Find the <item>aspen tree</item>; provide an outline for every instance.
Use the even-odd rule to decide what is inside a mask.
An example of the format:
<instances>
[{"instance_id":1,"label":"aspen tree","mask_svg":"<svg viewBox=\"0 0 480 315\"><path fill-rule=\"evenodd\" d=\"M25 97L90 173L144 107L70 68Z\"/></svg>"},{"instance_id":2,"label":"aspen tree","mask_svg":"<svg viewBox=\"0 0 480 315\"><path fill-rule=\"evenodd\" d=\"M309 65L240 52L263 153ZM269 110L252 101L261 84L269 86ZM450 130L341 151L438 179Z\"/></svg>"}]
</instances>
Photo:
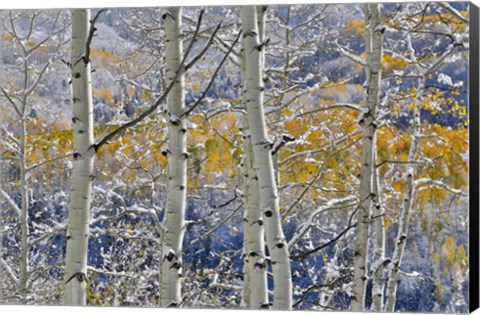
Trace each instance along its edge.
<instances>
[{"instance_id":1,"label":"aspen tree","mask_svg":"<svg viewBox=\"0 0 480 315\"><path fill-rule=\"evenodd\" d=\"M384 216L385 212L382 207L381 198L381 190L379 180L378 168L374 165L374 171L372 179L373 191L374 197L373 201L372 214L374 218L374 228L375 232L374 247L374 261L372 269L372 311L379 312L383 311L385 282L385 263L387 262L385 258L385 231ZM373 161L376 162L376 150Z\"/></svg>"},{"instance_id":2,"label":"aspen tree","mask_svg":"<svg viewBox=\"0 0 480 315\"><path fill-rule=\"evenodd\" d=\"M260 42L257 15L257 10L255 6L241 7L241 17L243 29L243 47L245 55L246 69L246 77L241 81L246 82L245 89L248 121L254 161L254 169L258 178L260 206L264 220L267 245L270 253L274 280L274 301L273 308L279 310L288 310L292 308L292 284L289 253L288 248L281 224L278 194L271 153L272 143L267 134L263 104L264 84L263 80L262 57L260 53L264 47L265 42Z\"/></svg>"},{"instance_id":3,"label":"aspen tree","mask_svg":"<svg viewBox=\"0 0 480 315\"><path fill-rule=\"evenodd\" d=\"M87 265L89 222L92 186L95 153L93 127L93 112L91 82L91 67L88 55L88 44L90 28L90 9L73 9L72 14L72 41L71 64L72 80L73 120L73 141L74 151L73 156L74 160L73 165L71 202L67 230L66 266L65 273L65 289L64 304L69 305L86 305Z\"/></svg>"},{"instance_id":4,"label":"aspen tree","mask_svg":"<svg viewBox=\"0 0 480 315\"><path fill-rule=\"evenodd\" d=\"M164 15L166 43L167 85L176 80L172 89L168 95L167 99L169 119L168 130L168 149L164 151L167 155L167 208L164 221L166 227L163 239L163 252L161 264L161 282L162 292L161 304L165 307L175 307L181 303L182 251L182 246L184 234L184 223L186 200L187 174L187 161L188 155L186 145L186 120L180 118L185 111L185 84L184 73L177 77L177 71L182 71L180 67L183 55L181 25L182 27L182 8L168 8Z\"/></svg>"},{"instance_id":5,"label":"aspen tree","mask_svg":"<svg viewBox=\"0 0 480 315\"><path fill-rule=\"evenodd\" d=\"M364 311L367 281L368 281L368 244L371 219L371 208L374 197L372 186L372 177L375 166L374 155L377 124L375 117L379 101L382 71L381 66L383 38L384 28L381 24L379 4L364 4L364 12L367 26L365 35L366 43L367 101L367 106L359 118L359 123L363 129L361 162L360 183L360 200L361 204L358 210L357 217L357 222L354 259L354 271L353 282L352 311L359 312Z\"/></svg>"}]
</instances>

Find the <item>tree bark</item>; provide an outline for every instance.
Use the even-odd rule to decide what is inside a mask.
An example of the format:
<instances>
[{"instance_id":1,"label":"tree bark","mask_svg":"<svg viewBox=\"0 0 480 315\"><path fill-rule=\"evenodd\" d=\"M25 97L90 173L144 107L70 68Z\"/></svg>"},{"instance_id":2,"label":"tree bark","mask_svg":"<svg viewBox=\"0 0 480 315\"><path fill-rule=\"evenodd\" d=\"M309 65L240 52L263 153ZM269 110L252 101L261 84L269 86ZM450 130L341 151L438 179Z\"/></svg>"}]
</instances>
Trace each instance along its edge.
<instances>
[{"instance_id":1,"label":"tree bark","mask_svg":"<svg viewBox=\"0 0 480 315\"><path fill-rule=\"evenodd\" d=\"M25 301L27 296L27 288L29 272L28 264L29 266L29 235L28 222L29 218L28 211L29 207L28 184L26 160L26 147L27 135L25 111L26 102L24 102L23 111L23 116L21 119L20 153L20 180L21 202L21 211L19 221L21 236L21 241L20 260L19 267L20 271L19 276L19 286L17 291L19 294L21 301Z\"/></svg>"},{"instance_id":2,"label":"tree bark","mask_svg":"<svg viewBox=\"0 0 480 315\"><path fill-rule=\"evenodd\" d=\"M372 271L372 311L377 312L383 311L385 283L385 270L384 266L385 260L385 229L384 218L385 212L381 205L381 190L379 186L379 179L378 170L375 166L375 170L373 176L373 192L375 196L373 201L374 203L373 211L375 235L374 245L374 257L375 267ZM376 150L375 152L374 162L376 162Z\"/></svg>"},{"instance_id":3,"label":"tree bark","mask_svg":"<svg viewBox=\"0 0 480 315\"><path fill-rule=\"evenodd\" d=\"M278 194L271 153L272 143L268 137L263 106L264 88L261 50L263 46L259 39L257 11L255 6L245 6L240 8L243 30L243 45L246 61L246 78L242 81L246 82L246 99L248 122L251 138L255 171L258 179L260 207L264 219L266 238L271 258L274 282L274 301L273 308L277 310L288 310L292 308L292 284L289 253L288 248L281 224Z\"/></svg>"},{"instance_id":4,"label":"tree bark","mask_svg":"<svg viewBox=\"0 0 480 315\"><path fill-rule=\"evenodd\" d=\"M72 14L72 50L71 59L73 102L73 143L74 147L71 202L67 230L67 238L64 304L69 305L86 305L87 260L88 248L89 221L92 185L94 177L93 170L95 154L93 128L93 112L91 82L91 72L90 61L85 57L89 30L90 10L86 9L73 9Z\"/></svg>"},{"instance_id":5,"label":"tree bark","mask_svg":"<svg viewBox=\"0 0 480 315\"><path fill-rule=\"evenodd\" d=\"M188 155L186 145L186 122L181 117L185 108L185 92L184 75L181 74L167 98L168 110L170 117L168 128L167 173L167 209L164 221L166 225L164 236L163 252L161 266L161 281L162 293L161 304L165 307L175 307L180 305L182 299L181 292L182 262L182 246L184 234L184 223L186 200L187 174L187 161ZM164 16L166 43L167 85L169 85L175 77L182 61L182 13L181 8L169 8Z\"/></svg>"},{"instance_id":6,"label":"tree bark","mask_svg":"<svg viewBox=\"0 0 480 315\"><path fill-rule=\"evenodd\" d=\"M379 99L381 79L381 62L382 56L383 34L380 27L380 15L379 4L365 4L364 10L367 28L366 29L367 83L367 107L360 118L359 123L363 128L362 148L360 182L360 205L357 216L357 222L354 259L354 267L353 292L351 309L355 312L360 312L364 311L365 304L366 288L368 280L368 244L371 219L371 207L374 196L372 186L372 176L375 165L373 158L375 140L377 125L375 118L377 108L379 104Z\"/></svg>"},{"instance_id":7,"label":"tree bark","mask_svg":"<svg viewBox=\"0 0 480 315\"><path fill-rule=\"evenodd\" d=\"M245 249L246 281L246 285L248 297L245 298L246 305L251 309L256 309L269 308L267 277L267 263L265 251L265 237L262 213L260 209L260 201L258 181L258 177L254 167L254 161L250 131L248 128L248 117L242 114L241 121L244 143L244 174L245 180L244 191L246 195L245 204L247 210L245 224ZM246 62L245 51L242 51L241 60L241 75L244 83L246 76ZM259 33L263 34L264 23L263 18L258 20ZM265 8L262 5L257 8L257 15L264 17ZM247 94L243 92L242 99L245 109L247 101ZM262 65L264 57L262 53Z\"/></svg>"},{"instance_id":8,"label":"tree bark","mask_svg":"<svg viewBox=\"0 0 480 315\"><path fill-rule=\"evenodd\" d=\"M250 135L248 129L244 130L244 164L246 185L244 187L246 195L245 201L247 210L245 224L245 231L246 237L245 252L246 274L248 281L246 284L248 297L244 299L249 308L254 309L269 308L268 299L267 272L268 264L266 259L265 248L264 221L260 207L260 199L257 173L254 168L254 161Z\"/></svg>"}]
</instances>

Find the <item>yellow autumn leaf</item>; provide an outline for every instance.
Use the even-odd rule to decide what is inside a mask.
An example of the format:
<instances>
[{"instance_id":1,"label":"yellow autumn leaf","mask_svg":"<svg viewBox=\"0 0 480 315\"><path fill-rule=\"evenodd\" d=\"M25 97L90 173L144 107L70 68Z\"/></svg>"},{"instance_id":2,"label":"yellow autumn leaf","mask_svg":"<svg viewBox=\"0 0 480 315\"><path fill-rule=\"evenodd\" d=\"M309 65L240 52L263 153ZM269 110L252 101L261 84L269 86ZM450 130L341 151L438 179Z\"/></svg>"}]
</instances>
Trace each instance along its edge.
<instances>
[{"instance_id":1,"label":"yellow autumn leaf","mask_svg":"<svg viewBox=\"0 0 480 315\"><path fill-rule=\"evenodd\" d=\"M454 240L451 236L447 238L447 240L443 246L442 246L445 253L445 255L450 264L453 264L453 262L455 258L455 247Z\"/></svg>"},{"instance_id":2,"label":"yellow autumn leaf","mask_svg":"<svg viewBox=\"0 0 480 315\"><path fill-rule=\"evenodd\" d=\"M196 91L200 90L202 86L201 83L197 82L198 83L194 83L192 86L192 90L194 91Z\"/></svg>"},{"instance_id":3,"label":"yellow autumn leaf","mask_svg":"<svg viewBox=\"0 0 480 315\"><path fill-rule=\"evenodd\" d=\"M385 230L387 233L391 224L391 219L389 217L385 217L384 222Z\"/></svg>"}]
</instances>

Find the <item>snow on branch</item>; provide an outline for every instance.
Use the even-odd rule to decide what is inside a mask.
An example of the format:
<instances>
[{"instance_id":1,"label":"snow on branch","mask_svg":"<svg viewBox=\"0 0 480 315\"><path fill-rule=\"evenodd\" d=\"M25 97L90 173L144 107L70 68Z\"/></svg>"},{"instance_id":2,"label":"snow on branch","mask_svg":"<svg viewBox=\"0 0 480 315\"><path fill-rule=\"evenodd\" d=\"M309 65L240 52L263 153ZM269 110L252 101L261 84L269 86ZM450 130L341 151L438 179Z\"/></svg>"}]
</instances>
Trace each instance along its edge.
<instances>
[{"instance_id":1,"label":"snow on branch","mask_svg":"<svg viewBox=\"0 0 480 315\"><path fill-rule=\"evenodd\" d=\"M219 274L215 273L211 283L210 282L210 287L215 288L219 288L225 290L241 292L243 290L243 286L230 284L222 284L218 282L218 275Z\"/></svg>"},{"instance_id":2,"label":"snow on branch","mask_svg":"<svg viewBox=\"0 0 480 315\"><path fill-rule=\"evenodd\" d=\"M48 231L44 231L43 235L36 239L32 239L30 240L28 245L30 248L37 244L41 243L41 242L50 237L53 237L66 231L66 224L57 224L54 228L50 228Z\"/></svg>"},{"instance_id":3,"label":"snow on branch","mask_svg":"<svg viewBox=\"0 0 480 315\"><path fill-rule=\"evenodd\" d=\"M95 268L91 266L87 266L87 271L99 274L108 275L106 276L121 277L134 278L138 278L138 274L133 274L127 273L123 271L119 272L115 272L101 269Z\"/></svg>"},{"instance_id":4,"label":"snow on branch","mask_svg":"<svg viewBox=\"0 0 480 315\"><path fill-rule=\"evenodd\" d=\"M364 59L345 48L339 45L337 41L335 41L335 44L341 54L347 58L363 66L365 66L367 65L365 60Z\"/></svg>"},{"instance_id":5,"label":"snow on branch","mask_svg":"<svg viewBox=\"0 0 480 315\"><path fill-rule=\"evenodd\" d=\"M464 23L469 24L469 19L465 18L459 11L454 8L447 2L437 2L438 5L445 9L449 11L458 19Z\"/></svg>"},{"instance_id":6,"label":"snow on branch","mask_svg":"<svg viewBox=\"0 0 480 315\"><path fill-rule=\"evenodd\" d=\"M3 258L0 258L0 267L4 269L7 273L10 278L15 284L17 287L20 283L18 279L15 275L13 271ZM3 279L2 281L4 281Z\"/></svg>"},{"instance_id":7,"label":"snow on branch","mask_svg":"<svg viewBox=\"0 0 480 315\"><path fill-rule=\"evenodd\" d=\"M165 90L163 94L159 97L155 103L137 117L134 119L120 126L106 135L94 145L94 149L98 152L98 150L116 136L132 126L134 126L150 115L165 102L168 95L175 85L181 75L187 71L192 66L194 62L198 61L205 53L213 40L209 40L205 47L186 65L186 60L193 46L196 41L196 37L200 26L198 26L193 38L184 55L179 67L176 72L175 76ZM207 87L195 104L184 112L181 118L191 113L201 102L206 95L217 75L220 69L223 65L229 54L233 49L240 37L241 32L239 32L236 39L232 44L228 52L227 52L211 78ZM218 26L211 36L213 39L219 28ZM201 24L201 23L203 9L200 14L198 24Z\"/></svg>"},{"instance_id":8,"label":"snow on branch","mask_svg":"<svg viewBox=\"0 0 480 315\"><path fill-rule=\"evenodd\" d=\"M37 163L28 167L25 172L27 173L35 169L48 163L54 162L59 160L67 158L74 155L73 154L71 151L70 153L50 159Z\"/></svg>"},{"instance_id":9,"label":"snow on branch","mask_svg":"<svg viewBox=\"0 0 480 315\"><path fill-rule=\"evenodd\" d=\"M442 188L449 192L453 194L458 195L465 197L468 197L468 194L467 194L461 190L453 188L441 181L429 179L430 178L422 178L415 181L415 186L427 185L432 186L436 186L440 188ZM421 187L423 188L419 188L415 191L420 191L425 190L431 188L429 187Z\"/></svg>"},{"instance_id":10,"label":"snow on branch","mask_svg":"<svg viewBox=\"0 0 480 315\"><path fill-rule=\"evenodd\" d=\"M314 219L321 214L333 208L338 205L357 200L355 196L348 196L348 197L337 199L332 199L328 201L325 205L319 207L318 209L311 213L307 220L303 223L298 231L292 238L288 243L288 247L291 249L308 231L314 224Z\"/></svg>"},{"instance_id":11,"label":"snow on branch","mask_svg":"<svg viewBox=\"0 0 480 315\"><path fill-rule=\"evenodd\" d=\"M292 259L300 260L325 248L335 243L336 242L345 235L353 228L357 226L357 222L353 223L353 219L358 211L365 200L361 200L361 201L357 206L352 212L348 221L347 225L344 230L337 234L337 236L322 244L312 249L302 253L296 255L292 255L291 258ZM371 196L367 196L368 199Z\"/></svg>"},{"instance_id":12,"label":"snow on branch","mask_svg":"<svg viewBox=\"0 0 480 315\"><path fill-rule=\"evenodd\" d=\"M10 96L6 90L2 87L0 87L0 90L1 88L3 94L7 99L11 105L12 105L16 112L21 118L22 116L22 114L19 108L15 102Z\"/></svg>"},{"instance_id":13,"label":"snow on branch","mask_svg":"<svg viewBox=\"0 0 480 315\"><path fill-rule=\"evenodd\" d=\"M0 195L14 210L19 218L20 218L21 214L21 210L20 209L10 196L2 189L0 187Z\"/></svg>"}]
</instances>

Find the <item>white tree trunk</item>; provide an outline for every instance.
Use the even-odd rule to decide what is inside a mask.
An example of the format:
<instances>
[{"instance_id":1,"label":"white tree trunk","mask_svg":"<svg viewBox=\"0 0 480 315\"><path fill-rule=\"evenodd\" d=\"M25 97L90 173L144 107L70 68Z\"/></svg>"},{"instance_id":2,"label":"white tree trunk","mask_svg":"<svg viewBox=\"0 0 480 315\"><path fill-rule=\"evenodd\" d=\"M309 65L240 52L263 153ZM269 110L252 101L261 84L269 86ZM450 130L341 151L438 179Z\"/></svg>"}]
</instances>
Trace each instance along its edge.
<instances>
[{"instance_id":1,"label":"white tree trunk","mask_svg":"<svg viewBox=\"0 0 480 315\"><path fill-rule=\"evenodd\" d=\"M375 267L372 271L372 311L377 312L381 312L383 309L385 282L385 270L384 266L385 258L385 231L384 216L385 212L381 205L381 191L379 184L378 170L375 166L375 170L373 176L373 182L374 204L373 211L375 235L374 257ZM376 162L376 151L375 153L374 162Z\"/></svg>"},{"instance_id":2,"label":"white tree trunk","mask_svg":"<svg viewBox=\"0 0 480 315\"><path fill-rule=\"evenodd\" d=\"M28 267L29 263L29 249L28 213L29 206L28 185L26 158L26 146L27 136L25 112L25 107L24 105L23 116L21 122L20 151L20 180L21 202L21 210L19 222L21 233L21 241L20 260L19 267L20 271L19 276L19 286L17 291L19 294L21 301L25 301L27 294L27 285L29 273Z\"/></svg>"},{"instance_id":3,"label":"white tree trunk","mask_svg":"<svg viewBox=\"0 0 480 315\"><path fill-rule=\"evenodd\" d=\"M259 40L256 6L245 6L240 8L243 30L243 45L246 61L246 88L244 92L247 96L246 100L248 121L254 158L254 169L258 178L260 206L265 224L266 239L271 258L274 282L274 303L273 308L279 310L288 310L292 308L292 284L289 253L287 244L282 230L277 187L275 181L271 150L272 144L267 134L263 105L263 94L264 87L262 75L263 74L262 59L260 52L263 48Z\"/></svg>"},{"instance_id":4,"label":"white tree trunk","mask_svg":"<svg viewBox=\"0 0 480 315\"><path fill-rule=\"evenodd\" d=\"M260 204L260 198L257 173L254 168L254 161L250 135L248 131L244 133L244 140L245 168L246 172L245 177L247 184L245 188L247 213L245 222L246 242L245 260L247 267L247 271L249 283L249 287L248 291L250 295L246 301L248 301L248 306L252 309L268 308L267 266L268 268L265 251L265 239L263 220Z\"/></svg>"},{"instance_id":5,"label":"white tree trunk","mask_svg":"<svg viewBox=\"0 0 480 315\"><path fill-rule=\"evenodd\" d=\"M375 136L377 127L377 123L375 119L376 111L379 102L379 98L381 79L381 61L382 55L383 33L378 26L380 25L380 19L379 4L371 3L373 4L365 4L364 10L367 28L366 29L367 83L367 108L358 122L364 127L362 142L361 170L360 179L360 205L357 215L357 221L355 245L354 262L353 292L351 309L355 312L360 312L364 311L365 303L365 295L368 278L368 247L369 233L371 221L371 207L374 196L372 186L372 176L375 165L373 158L374 154Z\"/></svg>"},{"instance_id":6,"label":"white tree trunk","mask_svg":"<svg viewBox=\"0 0 480 315\"><path fill-rule=\"evenodd\" d=\"M415 168L414 164L407 164L406 167L407 185L407 189L402 200L401 211L397 236L395 242L395 247L391 263L391 267L388 279L386 298L385 312L394 312L396 300L396 294L401 263L405 248L408 232L409 219L414 191L414 184ZM420 79L420 83L416 93L416 99L414 111L413 126L413 133L411 136L411 143L408 157L408 161L414 161L416 158L421 125L420 112L418 101L423 93L424 87L424 83L423 79Z\"/></svg>"},{"instance_id":7,"label":"white tree trunk","mask_svg":"<svg viewBox=\"0 0 480 315\"><path fill-rule=\"evenodd\" d=\"M250 298L252 294L252 286L251 281L252 273L252 269L249 263L254 259L249 259L248 255L252 250L250 241L253 233L252 228L252 222L249 222L250 214L253 213L252 204L257 203L258 207L258 199L253 201L253 197L250 193L251 183L250 172L253 171L253 162L251 149L250 134L248 128L248 124L246 115L240 114L237 118L237 123L242 134L244 152L242 164L243 180L243 202L245 207L244 220L244 233L243 256L243 270L244 280L242 296L242 303L244 308L252 308L252 306ZM244 80L246 73L246 69L245 56L242 51L241 60L241 79ZM244 92L242 98L242 102L246 108L246 96ZM258 189L258 181L251 184L257 184L257 191Z\"/></svg>"},{"instance_id":8,"label":"white tree trunk","mask_svg":"<svg viewBox=\"0 0 480 315\"><path fill-rule=\"evenodd\" d=\"M73 102L73 134L74 158L72 180L71 204L67 229L67 238L64 304L69 305L86 305L86 286L89 222L92 182L94 178L93 170L95 153L94 146L92 93L91 88L91 71L90 62L84 58L86 51L86 46L89 30L90 10L80 9L73 9L72 14L72 50L71 59Z\"/></svg>"},{"instance_id":9,"label":"white tree trunk","mask_svg":"<svg viewBox=\"0 0 480 315\"><path fill-rule=\"evenodd\" d=\"M186 200L187 177L186 176L188 155L186 145L186 123L184 119L180 119L185 108L184 75L182 74L169 94L167 100L170 119L168 132L167 173L167 209L165 217L165 229L162 260L161 265L161 283L162 291L161 304L165 307L176 307L181 303L182 251L182 246L184 234L184 223ZM163 17L165 22L167 78L167 86L173 80L182 61L182 13L181 8L169 8L167 12Z\"/></svg>"},{"instance_id":10,"label":"white tree trunk","mask_svg":"<svg viewBox=\"0 0 480 315\"><path fill-rule=\"evenodd\" d=\"M248 308L255 309L269 308L267 277L267 263L265 251L265 237L262 213L260 207L260 201L258 181L258 177L254 168L254 162L252 145L250 133L248 126L248 117L243 115L240 118L242 127L244 143L244 171L245 183L244 187L245 199L245 203L247 211L245 221L245 281L245 295L249 295L244 299ZM244 51L242 51L241 62L241 72L242 82L245 82L246 76L246 59ZM257 13L263 17L265 12L264 7L257 7ZM247 98L247 94L243 92L242 101L246 109ZM258 21L258 26L260 30L264 29L263 19ZM263 30L259 33L263 35Z\"/></svg>"}]
</instances>

